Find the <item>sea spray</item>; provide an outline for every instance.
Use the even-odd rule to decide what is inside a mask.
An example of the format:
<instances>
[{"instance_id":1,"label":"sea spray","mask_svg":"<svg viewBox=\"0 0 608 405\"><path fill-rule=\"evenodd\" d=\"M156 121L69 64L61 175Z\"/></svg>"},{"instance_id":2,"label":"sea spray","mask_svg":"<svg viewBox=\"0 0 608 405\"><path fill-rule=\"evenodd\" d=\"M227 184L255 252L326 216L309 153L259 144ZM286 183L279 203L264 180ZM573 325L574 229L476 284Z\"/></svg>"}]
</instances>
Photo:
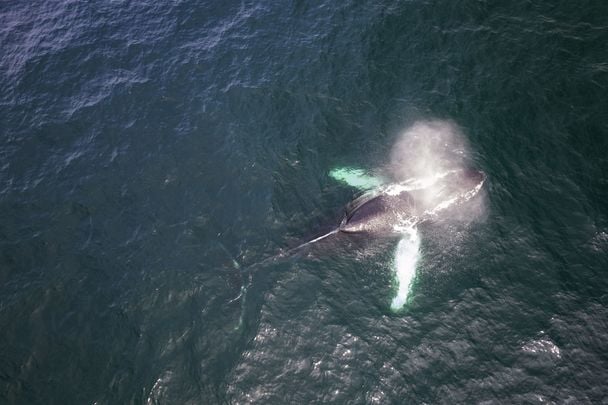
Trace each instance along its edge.
<instances>
[{"instance_id":1,"label":"sea spray","mask_svg":"<svg viewBox=\"0 0 608 405\"><path fill-rule=\"evenodd\" d=\"M391 303L391 309L398 312L408 302L408 298L416 273L416 269L420 256L420 239L418 231L414 226L403 229L403 237L399 242L395 251L394 264L395 277L397 285L397 292Z\"/></svg>"}]
</instances>

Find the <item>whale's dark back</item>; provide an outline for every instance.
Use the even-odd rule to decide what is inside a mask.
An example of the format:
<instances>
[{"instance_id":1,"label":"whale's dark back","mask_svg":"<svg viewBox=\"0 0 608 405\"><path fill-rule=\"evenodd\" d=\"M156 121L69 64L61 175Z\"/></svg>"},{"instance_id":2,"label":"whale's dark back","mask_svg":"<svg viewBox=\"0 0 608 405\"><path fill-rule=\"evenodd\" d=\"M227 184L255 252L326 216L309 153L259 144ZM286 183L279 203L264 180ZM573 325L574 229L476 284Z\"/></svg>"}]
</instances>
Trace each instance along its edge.
<instances>
[{"instance_id":1,"label":"whale's dark back","mask_svg":"<svg viewBox=\"0 0 608 405\"><path fill-rule=\"evenodd\" d=\"M347 212L340 227L341 231L349 233L363 232L370 233L389 234L394 232L394 226L398 224L399 220L411 213L413 206L413 199L408 193L403 192L396 195L381 194L377 195L365 195L354 201L347 208Z\"/></svg>"}]
</instances>

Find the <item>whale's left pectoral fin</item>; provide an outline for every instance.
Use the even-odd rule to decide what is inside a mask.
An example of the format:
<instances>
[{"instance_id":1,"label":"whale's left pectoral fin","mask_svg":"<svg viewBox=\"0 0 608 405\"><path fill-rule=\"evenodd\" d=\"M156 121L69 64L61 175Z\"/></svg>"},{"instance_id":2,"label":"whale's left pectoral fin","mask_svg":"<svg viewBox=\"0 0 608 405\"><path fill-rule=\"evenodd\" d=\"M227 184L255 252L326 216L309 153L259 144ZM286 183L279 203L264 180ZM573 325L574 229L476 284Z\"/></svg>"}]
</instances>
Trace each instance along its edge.
<instances>
[{"instance_id":1,"label":"whale's left pectoral fin","mask_svg":"<svg viewBox=\"0 0 608 405\"><path fill-rule=\"evenodd\" d=\"M333 168L329 173L330 177L340 182L356 188L362 191L367 191L381 186L386 183L382 178L373 176L363 169L348 167Z\"/></svg>"},{"instance_id":2,"label":"whale's left pectoral fin","mask_svg":"<svg viewBox=\"0 0 608 405\"><path fill-rule=\"evenodd\" d=\"M412 290L416 274L417 267L420 256L420 237L418 231L415 227L404 229L403 237L399 242L395 250L393 264L397 289L396 294L391 303L391 310L398 311L402 310L411 299L410 294Z\"/></svg>"}]
</instances>

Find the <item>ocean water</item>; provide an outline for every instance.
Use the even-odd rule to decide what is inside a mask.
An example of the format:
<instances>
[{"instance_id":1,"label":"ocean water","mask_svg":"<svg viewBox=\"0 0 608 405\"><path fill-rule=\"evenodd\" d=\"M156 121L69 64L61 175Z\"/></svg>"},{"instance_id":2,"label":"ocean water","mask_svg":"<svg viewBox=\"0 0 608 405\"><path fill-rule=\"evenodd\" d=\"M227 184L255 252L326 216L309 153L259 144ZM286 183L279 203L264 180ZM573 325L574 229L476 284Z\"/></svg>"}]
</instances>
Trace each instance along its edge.
<instances>
[{"instance_id":1,"label":"ocean water","mask_svg":"<svg viewBox=\"0 0 608 405\"><path fill-rule=\"evenodd\" d=\"M194 1L99 0L88 2L57 0L0 2L0 404L382 403L604 403L608 402L608 5L605 1L380 1ZM390 309L397 287L394 265L397 240L338 235L272 261L277 254L334 228L356 192L328 175L338 167L373 169L387 164L395 141L419 122L442 122L458 129L469 145L467 158L486 175L483 215L474 218L445 216L420 227L414 281L404 309Z\"/></svg>"}]
</instances>

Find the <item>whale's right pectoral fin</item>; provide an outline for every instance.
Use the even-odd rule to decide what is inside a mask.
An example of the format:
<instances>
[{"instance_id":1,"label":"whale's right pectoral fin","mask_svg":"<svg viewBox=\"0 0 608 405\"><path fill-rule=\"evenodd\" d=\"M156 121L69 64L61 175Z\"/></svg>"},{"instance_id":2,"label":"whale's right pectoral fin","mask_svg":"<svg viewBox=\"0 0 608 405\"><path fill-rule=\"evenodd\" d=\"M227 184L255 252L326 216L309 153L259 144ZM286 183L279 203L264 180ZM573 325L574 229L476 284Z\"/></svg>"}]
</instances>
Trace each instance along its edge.
<instances>
[{"instance_id":1,"label":"whale's right pectoral fin","mask_svg":"<svg viewBox=\"0 0 608 405\"><path fill-rule=\"evenodd\" d=\"M382 186L385 182L383 179L369 175L365 170L351 167L341 167L332 169L329 173L330 177L340 182L363 191L367 191Z\"/></svg>"}]
</instances>

